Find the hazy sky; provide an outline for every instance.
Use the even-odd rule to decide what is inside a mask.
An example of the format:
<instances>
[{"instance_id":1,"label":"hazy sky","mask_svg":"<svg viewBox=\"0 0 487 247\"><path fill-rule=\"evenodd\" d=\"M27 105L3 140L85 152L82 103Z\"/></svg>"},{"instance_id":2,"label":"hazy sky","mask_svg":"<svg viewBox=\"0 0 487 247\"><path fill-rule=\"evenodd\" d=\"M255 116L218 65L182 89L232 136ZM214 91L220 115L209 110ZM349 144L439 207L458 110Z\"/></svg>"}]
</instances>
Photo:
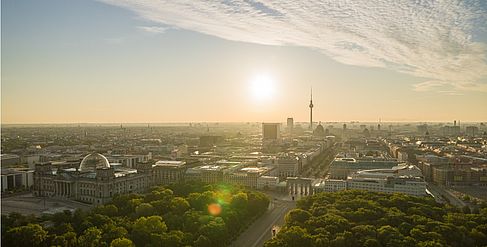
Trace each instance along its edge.
<instances>
[{"instance_id":1,"label":"hazy sky","mask_svg":"<svg viewBox=\"0 0 487 247\"><path fill-rule=\"evenodd\" d=\"M377 121L380 117L384 121L487 121L487 1L398 1L380 0L276 1L271 0L223 1L155 1L115 0L111 1L19 0L2 0L1 13L2 41L1 108L2 123L155 122L215 121L284 121L288 117L294 117L296 121L308 121L310 88L313 87L314 116L315 121Z\"/></svg>"}]
</instances>

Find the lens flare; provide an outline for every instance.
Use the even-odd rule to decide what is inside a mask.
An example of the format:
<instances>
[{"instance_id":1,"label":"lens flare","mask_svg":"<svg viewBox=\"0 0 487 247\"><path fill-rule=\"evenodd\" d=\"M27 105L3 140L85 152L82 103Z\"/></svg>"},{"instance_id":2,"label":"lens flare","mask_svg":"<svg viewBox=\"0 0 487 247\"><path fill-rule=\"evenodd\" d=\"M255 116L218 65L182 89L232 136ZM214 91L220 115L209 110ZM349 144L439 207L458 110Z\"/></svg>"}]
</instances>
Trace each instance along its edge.
<instances>
[{"instance_id":1,"label":"lens flare","mask_svg":"<svg viewBox=\"0 0 487 247\"><path fill-rule=\"evenodd\" d=\"M213 203L208 205L208 210L209 214L214 215L212 216L216 216L220 215L222 210L220 205L216 203Z\"/></svg>"}]
</instances>

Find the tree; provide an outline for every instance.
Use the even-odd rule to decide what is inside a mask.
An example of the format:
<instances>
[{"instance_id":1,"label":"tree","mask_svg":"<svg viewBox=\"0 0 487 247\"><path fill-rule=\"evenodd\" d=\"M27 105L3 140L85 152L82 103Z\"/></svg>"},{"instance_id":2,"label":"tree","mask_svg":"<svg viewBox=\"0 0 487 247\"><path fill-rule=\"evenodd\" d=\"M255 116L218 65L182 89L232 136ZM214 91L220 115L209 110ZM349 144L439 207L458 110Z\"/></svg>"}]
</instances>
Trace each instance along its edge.
<instances>
[{"instance_id":1,"label":"tree","mask_svg":"<svg viewBox=\"0 0 487 247\"><path fill-rule=\"evenodd\" d=\"M441 243L436 241L433 241L429 240L431 241L426 241L420 242L416 245L419 247L441 247L445 246Z\"/></svg>"},{"instance_id":2,"label":"tree","mask_svg":"<svg viewBox=\"0 0 487 247\"><path fill-rule=\"evenodd\" d=\"M246 193L241 192L232 196L231 202L230 205L235 211L243 214L247 211L248 205L248 197Z\"/></svg>"},{"instance_id":3,"label":"tree","mask_svg":"<svg viewBox=\"0 0 487 247\"><path fill-rule=\"evenodd\" d=\"M331 193L319 193L301 200L297 204L298 208L290 212L286 217L286 223L279 234L274 238L268 241L264 246L289 246L296 243L296 238L291 238L292 234L285 234L289 229L297 227L306 230L306 233L300 232L301 236L310 235L314 246L398 246L406 247L419 246L482 246L487 244L487 210L481 209L478 214L470 214L466 209L464 213L457 208L436 203L432 198L411 196L402 194L388 194L353 190Z\"/></svg>"},{"instance_id":4,"label":"tree","mask_svg":"<svg viewBox=\"0 0 487 247\"><path fill-rule=\"evenodd\" d=\"M102 233L103 231L102 238L102 242L106 243L110 243L115 239L119 239L123 238L128 235L126 234L128 233L126 229L124 227L113 225L115 224L107 224L102 227Z\"/></svg>"},{"instance_id":5,"label":"tree","mask_svg":"<svg viewBox=\"0 0 487 247\"><path fill-rule=\"evenodd\" d=\"M78 245L77 241L77 237L76 233L71 231L72 232L67 232L63 234L63 236L65 240L66 245L63 246L69 247L73 247Z\"/></svg>"},{"instance_id":6,"label":"tree","mask_svg":"<svg viewBox=\"0 0 487 247\"><path fill-rule=\"evenodd\" d=\"M382 226L378 231L378 238L381 243L386 246L390 246L390 243L394 240L401 240L405 237L398 231L398 229L388 225L384 226Z\"/></svg>"},{"instance_id":7,"label":"tree","mask_svg":"<svg viewBox=\"0 0 487 247\"><path fill-rule=\"evenodd\" d=\"M92 246L159 246L163 244L169 246L220 246L225 245L246 227L248 223L267 210L269 203L269 199L264 193L248 190L231 185L204 185L200 183L190 183L185 185L171 185L175 192L163 186L153 187L148 194L127 194L114 196L111 203L98 206L90 210L65 211L51 216L26 216L18 214L2 215L1 232L3 245L24 246ZM208 206L218 203L219 210L218 217L209 213ZM26 224L52 221L50 228L44 229L39 225L32 226ZM323 241L329 235L321 235ZM16 240L23 239L22 243Z\"/></svg>"},{"instance_id":8,"label":"tree","mask_svg":"<svg viewBox=\"0 0 487 247\"><path fill-rule=\"evenodd\" d=\"M29 224L25 226L16 227L12 228L6 232L5 241L5 246L17 246L21 247L26 246L42 246L46 240L47 236L47 232L38 224Z\"/></svg>"},{"instance_id":9,"label":"tree","mask_svg":"<svg viewBox=\"0 0 487 247\"><path fill-rule=\"evenodd\" d=\"M290 226L292 227L281 230L278 234L278 238L282 239L284 243L286 243L287 246L292 247L303 247L312 246L313 240L310 235L305 229L298 226Z\"/></svg>"},{"instance_id":10,"label":"tree","mask_svg":"<svg viewBox=\"0 0 487 247\"><path fill-rule=\"evenodd\" d=\"M150 246L169 246L180 247L184 246L184 235L185 234L180 231L172 231L168 233L158 234L151 234L151 238L150 242L151 242Z\"/></svg>"},{"instance_id":11,"label":"tree","mask_svg":"<svg viewBox=\"0 0 487 247\"><path fill-rule=\"evenodd\" d=\"M181 215L185 213L186 211L190 209L190 205L188 201L185 199L181 197L175 197L171 200L170 207L171 211L176 214L179 215Z\"/></svg>"},{"instance_id":12,"label":"tree","mask_svg":"<svg viewBox=\"0 0 487 247\"><path fill-rule=\"evenodd\" d=\"M59 225L69 223L73 220L73 215L71 211L69 210L65 210L62 212L56 213L52 215L52 219L51 220L53 221L54 225Z\"/></svg>"},{"instance_id":13,"label":"tree","mask_svg":"<svg viewBox=\"0 0 487 247\"><path fill-rule=\"evenodd\" d=\"M151 204L147 203L141 203L136 207L135 211L138 217L139 216L150 216L154 214L154 208Z\"/></svg>"},{"instance_id":14,"label":"tree","mask_svg":"<svg viewBox=\"0 0 487 247\"><path fill-rule=\"evenodd\" d=\"M202 235L201 234L195 242L194 241L194 246L197 247L211 247L213 246L211 242L206 236Z\"/></svg>"},{"instance_id":15,"label":"tree","mask_svg":"<svg viewBox=\"0 0 487 247\"><path fill-rule=\"evenodd\" d=\"M64 236L60 235L55 235L51 242L51 246L67 246L68 244L68 243L65 238Z\"/></svg>"},{"instance_id":16,"label":"tree","mask_svg":"<svg viewBox=\"0 0 487 247\"><path fill-rule=\"evenodd\" d=\"M167 227L163 220L161 216L152 216L148 217L141 217L137 219L133 226L132 234L132 238L136 246L145 246L148 240L150 240L151 234L161 234L167 231Z\"/></svg>"},{"instance_id":17,"label":"tree","mask_svg":"<svg viewBox=\"0 0 487 247\"><path fill-rule=\"evenodd\" d=\"M117 206L113 204L109 204L107 205L103 205L99 206L92 210L94 211L94 212L99 214L104 215L111 217L114 217L118 215L118 211L119 211Z\"/></svg>"},{"instance_id":18,"label":"tree","mask_svg":"<svg viewBox=\"0 0 487 247\"><path fill-rule=\"evenodd\" d=\"M263 193L254 191L249 191L248 193L247 191L248 205L248 211L250 215L258 215L265 212L267 209L269 205L270 201L269 197Z\"/></svg>"},{"instance_id":19,"label":"tree","mask_svg":"<svg viewBox=\"0 0 487 247\"><path fill-rule=\"evenodd\" d=\"M190 210L186 212L183 217L183 230L186 232L196 233L200 228L202 224L202 221L201 223L200 219L202 215L201 212L192 210Z\"/></svg>"},{"instance_id":20,"label":"tree","mask_svg":"<svg viewBox=\"0 0 487 247\"><path fill-rule=\"evenodd\" d=\"M355 242L360 246L364 245L365 243L368 239L373 239L377 238L377 232L375 227L371 225L359 225L352 228L351 229L352 232L354 237Z\"/></svg>"},{"instance_id":21,"label":"tree","mask_svg":"<svg viewBox=\"0 0 487 247\"><path fill-rule=\"evenodd\" d=\"M48 230L52 235L53 233L57 235L61 235L67 232L74 232L74 227L73 229L72 224L68 223L64 223L58 226L55 226Z\"/></svg>"},{"instance_id":22,"label":"tree","mask_svg":"<svg viewBox=\"0 0 487 247\"><path fill-rule=\"evenodd\" d=\"M310 212L300 209L295 209L291 210L286 214L285 219L286 224L290 225L291 226L295 225L299 226L303 226L306 221L312 216Z\"/></svg>"},{"instance_id":23,"label":"tree","mask_svg":"<svg viewBox=\"0 0 487 247\"><path fill-rule=\"evenodd\" d=\"M223 245L226 239L228 239L227 231L225 223L222 219L221 217L214 217L206 224L202 225L199 231L200 233L201 234L205 236L210 240L213 245L219 246Z\"/></svg>"},{"instance_id":24,"label":"tree","mask_svg":"<svg viewBox=\"0 0 487 247\"><path fill-rule=\"evenodd\" d=\"M353 236L351 232L347 231L344 231L346 232L336 234L336 237L330 243L331 246L342 247L351 247L353 243Z\"/></svg>"},{"instance_id":25,"label":"tree","mask_svg":"<svg viewBox=\"0 0 487 247\"><path fill-rule=\"evenodd\" d=\"M83 234L79 237L78 241L80 246L85 247L95 247L100 246L102 235L102 231L96 227L91 227L87 229L83 232Z\"/></svg>"},{"instance_id":26,"label":"tree","mask_svg":"<svg viewBox=\"0 0 487 247\"><path fill-rule=\"evenodd\" d=\"M134 243L129 239L125 238L118 238L111 241L110 246L111 247L135 247Z\"/></svg>"},{"instance_id":27,"label":"tree","mask_svg":"<svg viewBox=\"0 0 487 247\"><path fill-rule=\"evenodd\" d=\"M370 239L366 239L363 245L363 247L379 247L381 246L378 240L377 239L373 239L369 238Z\"/></svg>"},{"instance_id":28,"label":"tree","mask_svg":"<svg viewBox=\"0 0 487 247\"><path fill-rule=\"evenodd\" d=\"M87 219L93 226L100 227L106 224L112 224L113 222L113 220L109 217L105 215L97 214L93 214L93 215L87 218Z\"/></svg>"}]
</instances>

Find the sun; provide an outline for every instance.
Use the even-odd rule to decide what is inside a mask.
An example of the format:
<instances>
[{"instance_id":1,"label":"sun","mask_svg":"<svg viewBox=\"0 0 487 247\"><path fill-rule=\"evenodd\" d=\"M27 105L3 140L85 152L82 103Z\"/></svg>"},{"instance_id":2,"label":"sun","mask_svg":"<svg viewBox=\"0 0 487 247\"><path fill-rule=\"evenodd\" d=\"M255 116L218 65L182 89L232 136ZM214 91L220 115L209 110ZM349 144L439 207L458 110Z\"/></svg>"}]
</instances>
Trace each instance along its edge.
<instances>
[{"instance_id":1,"label":"sun","mask_svg":"<svg viewBox=\"0 0 487 247\"><path fill-rule=\"evenodd\" d=\"M250 89L252 96L255 100L263 101L272 99L275 93L275 81L273 77L268 74L261 74L254 76L250 81Z\"/></svg>"}]
</instances>

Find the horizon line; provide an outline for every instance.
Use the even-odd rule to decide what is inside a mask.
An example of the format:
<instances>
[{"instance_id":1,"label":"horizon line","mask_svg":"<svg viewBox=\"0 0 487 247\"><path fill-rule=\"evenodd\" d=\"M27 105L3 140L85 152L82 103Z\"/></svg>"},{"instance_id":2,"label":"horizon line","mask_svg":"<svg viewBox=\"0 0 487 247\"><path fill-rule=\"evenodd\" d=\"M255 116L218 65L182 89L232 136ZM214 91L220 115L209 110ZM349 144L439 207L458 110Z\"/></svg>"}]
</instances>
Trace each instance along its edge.
<instances>
[{"instance_id":1,"label":"horizon line","mask_svg":"<svg viewBox=\"0 0 487 247\"><path fill-rule=\"evenodd\" d=\"M252 123L286 123L286 121L170 121L166 122L51 122L15 123L1 123L0 126L17 125L121 125L125 124L136 125L167 124L185 124L202 123L221 124ZM313 121L313 123L353 123L378 123L382 124L387 123L453 123L456 119L448 121L440 120L399 120L383 121L385 120L377 121L368 121L348 120L326 121ZM467 120L462 121L460 118L459 123L480 123L487 122L487 120L482 121L474 120L475 121ZM293 123L299 123L308 124L308 121L296 121Z\"/></svg>"}]
</instances>

